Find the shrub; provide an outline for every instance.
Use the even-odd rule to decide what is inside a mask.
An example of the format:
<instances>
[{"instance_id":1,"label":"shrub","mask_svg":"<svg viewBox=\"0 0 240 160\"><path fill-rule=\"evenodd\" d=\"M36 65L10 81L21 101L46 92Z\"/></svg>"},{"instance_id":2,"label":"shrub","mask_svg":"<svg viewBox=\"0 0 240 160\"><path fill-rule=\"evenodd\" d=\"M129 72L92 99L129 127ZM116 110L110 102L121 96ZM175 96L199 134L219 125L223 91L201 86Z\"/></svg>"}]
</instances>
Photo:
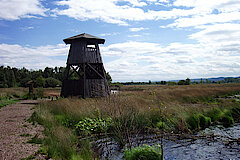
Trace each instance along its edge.
<instances>
[{"instance_id":1,"label":"shrub","mask_svg":"<svg viewBox=\"0 0 240 160\"><path fill-rule=\"evenodd\" d=\"M61 85L61 82L58 80L54 78L50 77L48 78L46 78L46 87L55 87Z\"/></svg>"},{"instance_id":2,"label":"shrub","mask_svg":"<svg viewBox=\"0 0 240 160\"><path fill-rule=\"evenodd\" d=\"M224 115L221 119L221 123L222 122L224 127L229 127L233 125L234 123L234 121L232 117Z\"/></svg>"},{"instance_id":3,"label":"shrub","mask_svg":"<svg viewBox=\"0 0 240 160\"><path fill-rule=\"evenodd\" d=\"M223 114L223 113L219 108L215 108L213 109L209 111L208 111L206 115L208 116L206 117L210 117L212 122L216 122L219 121L219 120Z\"/></svg>"},{"instance_id":4,"label":"shrub","mask_svg":"<svg viewBox=\"0 0 240 160\"><path fill-rule=\"evenodd\" d=\"M220 123L221 121L224 127L229 127L233 125L234 124L234 120L232 116L231 111L226 111L226 113L225 111L223 115L220 119Z\"/></svg>"},{"instance_id":5,"label":"shrub","mask_svg":"<svg viewBox=\"0 0 240 160\"><path fill-rule=\"evenodd\" d=\"M211 124L211 118L209 117L207 117L201 114L199 114L200 126L202 129L209 127Z\"/></svg>"},{"instance_id":6,"label":"shrub","mask_svg":"<svg viewBox=\"0 0 240 160\"><path fill-rule=\"evenodd\" d=\"M187 123L189 129L192 130L198 130L199 129L200 121L198 115L194 114L190 115L186 120L186 124Z\"/></svg>"},{"instance_id":7,"label":"shrub","mask_svg":"<svg viewBox=\"0 0 240 160\"><path fill-rule=\"evenodd\" d=\"M157 128L161 129L165 129L165 126L166 128L165 122L161 121L157 123L156 126Z\"/></svg>"},{"instance_id":8,"label":"shrub","mask_svg":"<svg viewBox=\"0 0 240 160\"><path fill-rule=\"evenodd\" d=\"M233 119L236 121L240 121L240 107L238 106L236 106L231 109Z\"/></svg>"},{"instance_id":9,"label":"shrub","mask_svg":"<svg viewBox=\"0 0 240 160\"><path fill-rule=\"evenodd\" d=\"M106 132L108 128L112 125L113 122L111 118L107 118L106 120L99 118L93 119L89 118L85 118L84 120L79 121L77 125L76 126L77 131L82 132L87 134L90 133L97 133Z\"/></svg>"},{"instance_id":10,"label":"shrub","mask_svg":"<svg viewBox=\"0 0 240 160\"><path fill-rule=\"evenodd\" d=\"M160 145L154 146L145 145L137 147L136 147L130 150L125 150L124 155L125 153L125 159L128 160L161 160L163 159L162 155L162 151Z\"/></svg>"}]
</instances>

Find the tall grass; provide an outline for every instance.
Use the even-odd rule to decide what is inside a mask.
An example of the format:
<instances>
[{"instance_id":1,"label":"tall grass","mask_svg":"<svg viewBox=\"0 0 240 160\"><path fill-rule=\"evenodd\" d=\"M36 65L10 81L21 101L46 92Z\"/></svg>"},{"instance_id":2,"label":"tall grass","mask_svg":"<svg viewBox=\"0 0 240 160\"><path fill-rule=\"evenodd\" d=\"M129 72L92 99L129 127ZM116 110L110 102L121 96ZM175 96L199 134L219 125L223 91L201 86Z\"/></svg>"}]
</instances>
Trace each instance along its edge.
<instances>
[{"instance_id":1,"label":"tall grass","mask_svg":"<svg viewBox=\"0 0 240 160\"><path fill-rule=\"evenodd\" d=\"M90 157L92 152L86 141L78 142L77 136L82 137L100 133L113 136L120 144L124 145L127 143L131 145L130 135L135 134L153 132L163 130L166 132L185 133L209 126L211 122L223 122L227 124L232 123L231 116L237 121L238 113L239 109L240 103L227 99L222 100L217 98L239 93L240 89L240 84L216 85L209 85L172 86L137 86L141 90L127 89L122 88L123 91L118 94L103 98L89 98L85 99L71 98L67 98L45 103L39 105L35 114L35 120L44 125L46 137L44 143L48 147L47 150L49 156L56 158L62 157L64 159L69 159L79 157ZM82 148L77 156L76 150L77 144L83 144L79 147ZM215 110L220 110L220 115L215 116ZM105 125L105 129L98 129L101 125ZM84 128L79 129L77 125Z\"/></svg>"},{"instance_id":2,"label":"tall grass","mask_svg":"<svg viewBox=\"0 0 240 160\"><path fill-rule=\"evenodd\" d=\"M13 97L19 98L23 96L28 92L28 88L25 88L20 87L16 88L0 88L0 98L5 97L10 97L15 98Z\"/></svg>"}]
</instances>

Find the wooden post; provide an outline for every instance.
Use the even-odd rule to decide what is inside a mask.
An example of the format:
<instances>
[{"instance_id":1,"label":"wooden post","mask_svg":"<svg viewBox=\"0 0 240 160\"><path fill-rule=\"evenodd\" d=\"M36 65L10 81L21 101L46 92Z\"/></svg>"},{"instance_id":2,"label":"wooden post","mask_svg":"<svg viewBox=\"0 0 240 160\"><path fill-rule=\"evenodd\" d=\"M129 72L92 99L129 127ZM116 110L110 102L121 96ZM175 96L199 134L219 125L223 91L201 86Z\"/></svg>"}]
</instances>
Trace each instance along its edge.
<instances>
[{"instance_id":1,"label":"wooden post","mask_svg":"<svg viewBox=\"0 0 240 160\"><path fill-rule=\"evenodd\" d=\"M84 86L83 93L83 98L87 97L86 96L86 67L85 69L86 65L84 62L83 67L83 88Z\"/></svg>"}]
</instances>

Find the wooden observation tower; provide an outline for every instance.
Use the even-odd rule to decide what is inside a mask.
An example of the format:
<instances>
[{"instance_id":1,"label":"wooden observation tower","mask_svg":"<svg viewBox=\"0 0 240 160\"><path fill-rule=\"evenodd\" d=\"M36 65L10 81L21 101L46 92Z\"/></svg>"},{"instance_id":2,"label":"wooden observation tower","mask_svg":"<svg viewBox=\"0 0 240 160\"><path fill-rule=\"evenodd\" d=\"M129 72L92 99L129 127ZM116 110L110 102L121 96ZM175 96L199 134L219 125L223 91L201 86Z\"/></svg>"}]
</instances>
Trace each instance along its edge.
<instances>
[{"instance_id":1,"label":"wooden observation tower","mask_svg":"<svg viewBox=\"0 0 240 160\"><path fill-rule=\"evenodd\" d=\"M65 77L62 86L61 92L61 96L65 97L72 96L79 96L84 98L87 97L103 97L109 95L109 90L106 78L106 73L103 64L98 44L104 44L105 40L85 33L78 35L62 40L67 44L71 44L69 52L67 61L67 65L65 73ZM72 78L74 74L78 76L76 77Z\"/></svg>"}]
</instances>

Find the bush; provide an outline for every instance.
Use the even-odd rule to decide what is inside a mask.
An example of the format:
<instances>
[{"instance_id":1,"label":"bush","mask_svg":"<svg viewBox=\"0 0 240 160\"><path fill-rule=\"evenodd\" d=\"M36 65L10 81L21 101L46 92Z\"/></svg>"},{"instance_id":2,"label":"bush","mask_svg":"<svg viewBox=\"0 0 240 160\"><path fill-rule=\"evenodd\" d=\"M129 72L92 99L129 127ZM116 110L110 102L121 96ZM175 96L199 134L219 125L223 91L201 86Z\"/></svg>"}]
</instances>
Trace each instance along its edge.
<instances>
[{"instance_id":1,"label":"bush","mask_svg":"<svg viewBox=\"0 0 240 160\"><path fill-rule=\"evenodd\" d=\"M54 78L50 77L48 78L46 78L46 87L56 87L61 85L61 82L58 80Z\"/></svg>"},{"instance_id":2,"label":"bush","mask_svg":"<svg viewBox=\"0 0 240 160\"><path fill-rule=\"evenodd\" d=\"M233 119L231 111L226 111L226 113L225 111L223 115L220 119L220 123L221 121L224 127L229 127L233 125L234 123L234 119Z\"/></svg>"},{"instance_id":3,"label":"bush","mask_svg":"<svg viewBox=\"0 0 240 160\"><path fill-rule=\"evenodd\" d=\"M232 117L225 115L221 118L221 122L222 122L224 127L229 127L233 125L234 123L234 121Z\"/></svg>"},{"instance_id":4,"label":"bush","mask_svg":"<svg viewBox=\"0 0 240 160\"><path fill-rule=\"evenodd\" d=\"M199 114L200 126L202 129L209 127L211 124L211 118L209 117L207 117L201 114Z\"/></svg>"},{"instance_id":5,"label":"bush","mask_svg":"<svg viewBox=\"0 0 240 160\"><path fill-rule=\"evenodd\" d=\"M162 151L160 146L159 145L155 146L144 145L142 146L136 147L130 150L125 150L125 159L128 160L161 160L163 159L162 155Z\"/></svg>"},{"instance_id":6,"label":"bush","mask_svg":"<svg viewBox=\"0 0 240 160\"><path fill-rule=\"evenodd\" d=\"M92 133L97 133L106 132L109 127L111 126L113 122L111 118L107 118L106 120L99 118L93 119L89 118L85 118L84 120L79 121L77 125L76 126L77 131L87 134Z\"/></svg>"},{"instance_id":7,"label":"bush","mask_svg":"<svg viewBox=\"0 0 240 160\"><path fill-rule=\"evenodd\" d=\"M161 129L165 129L166 125L164 124L166 123L161 121L157 123L156 126L157 128Z\"/></svg>"},{"instance_id":8,"label":"bush","mask_svg":"<svg viewBox=\"0 0 240 160\"><path fill-rule=\"evenodd\" d=\"M240 107L238 106L234 107L231 109L233 119L236 121L240 121Z\"/></svg>"},{"instance_id":9,"label":"bush","mask_svg":"<svg viewBox=\"0 0 240 160\"><path fill-rule=\"evenodd\" d=\"M208 116L206 117L210 117L212 122L216 122L219 121L219 120L223 114L223 113L219 108L215 108L213 109L209 111L208 111L206 115Z\"/></svg>"},{"instance_id":10,"label":"bush","mask_svg":"<svg viewBox=\"0 0 240 160\"><path fill-rule=\"evenodd\" d=\"M200 121L198 115L194 114L193 114L189 116L186 120L188 127L190 130L198 130L200 125Z\"/></svg>"}]
</instances>

